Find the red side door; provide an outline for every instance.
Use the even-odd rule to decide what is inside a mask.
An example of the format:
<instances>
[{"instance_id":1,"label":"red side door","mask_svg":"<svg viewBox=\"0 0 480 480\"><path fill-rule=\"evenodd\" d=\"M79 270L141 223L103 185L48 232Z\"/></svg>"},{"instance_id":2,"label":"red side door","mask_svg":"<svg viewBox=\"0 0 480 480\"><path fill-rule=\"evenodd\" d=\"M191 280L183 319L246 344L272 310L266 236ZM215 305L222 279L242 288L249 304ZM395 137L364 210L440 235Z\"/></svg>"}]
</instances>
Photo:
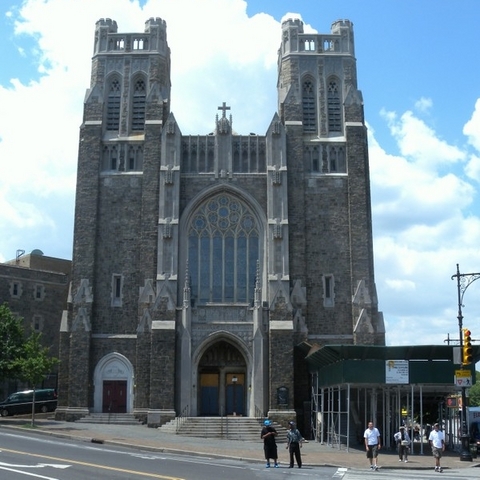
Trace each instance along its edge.
<instances>
[{"instance_id":1,"label":"red side door","mask_svg":"<svg viewBox=\"0 0 480 480\"><path fill-rule=\"evenodd\" d=\"M102 413L126 413L127 399L127 381L103 381L103 392Z\"/></svg>"}]
</instances>

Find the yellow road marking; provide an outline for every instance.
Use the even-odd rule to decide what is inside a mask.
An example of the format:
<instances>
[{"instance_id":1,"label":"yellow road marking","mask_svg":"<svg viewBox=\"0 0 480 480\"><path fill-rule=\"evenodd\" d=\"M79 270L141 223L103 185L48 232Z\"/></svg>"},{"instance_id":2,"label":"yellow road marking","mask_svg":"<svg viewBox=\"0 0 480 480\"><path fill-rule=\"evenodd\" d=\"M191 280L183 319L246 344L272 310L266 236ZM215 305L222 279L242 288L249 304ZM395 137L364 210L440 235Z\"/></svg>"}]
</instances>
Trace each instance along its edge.
<instances>
[{"instance_id":1,"label":"yellow road marking","mask_svg":"<svg viewBox=\"0 0 480 480\"><path fill-rule=\"evenodd\" d=\"M146 477L155 478L165 480L186 480L179 477L173 477L150 473L142 472L107 466L85 462L62 458L49 456L38 454L34 454L27 452L12 450L4 448L0 448L0 451L3 451L16 454L48 459L58 461L79 465L91 467L101 468L101 469L125 473Z\"/></svg>"}]
</instances>

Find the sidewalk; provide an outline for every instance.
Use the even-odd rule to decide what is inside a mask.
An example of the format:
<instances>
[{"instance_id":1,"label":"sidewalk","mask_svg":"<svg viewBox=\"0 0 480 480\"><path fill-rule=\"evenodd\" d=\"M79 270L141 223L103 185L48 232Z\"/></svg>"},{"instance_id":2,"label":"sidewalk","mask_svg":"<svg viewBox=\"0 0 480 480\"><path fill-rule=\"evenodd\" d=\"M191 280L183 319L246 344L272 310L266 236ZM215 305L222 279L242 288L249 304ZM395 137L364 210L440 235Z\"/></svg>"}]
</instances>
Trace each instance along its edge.
<instances>
[{"instance_id":1,"label":"sidewalk","mask_svg":"<svg viewBox=\"0 0 480 480\"><path fill-rule=\"evenodd\" d=\"M181 454L186 453L214 458L233 458L264 463L263 442L259 439L258 443L210 438L187 437L163 433L159 430L150 428L144 425L84 424L69 422L60 422L45 418L37 418L35 432L56 437L77 439L81 441L126 446L146 450ZM348 453L343 445L341 450L313 441L304 444L302 451L303 464L311 466L328 466L365 469L368 465L364 449L351 447ZM428 445L424 443L424 454L410 454L408 463L399 462L397 452L381 450L378 459L378 465L383 469L406 469L410 470L427 469L433 470L435 464ZM444 470L480 467L480 458L474 458L472 462L460 461L459 453L446 451L441 463ZM31 422L27 417L0 418L0 428L28 430ZM279 460L281 465L288 464L288 454L284 444L278 443ZM415 444L415 452L419 448L419 444Z\"/></svg>"}]
</instances>

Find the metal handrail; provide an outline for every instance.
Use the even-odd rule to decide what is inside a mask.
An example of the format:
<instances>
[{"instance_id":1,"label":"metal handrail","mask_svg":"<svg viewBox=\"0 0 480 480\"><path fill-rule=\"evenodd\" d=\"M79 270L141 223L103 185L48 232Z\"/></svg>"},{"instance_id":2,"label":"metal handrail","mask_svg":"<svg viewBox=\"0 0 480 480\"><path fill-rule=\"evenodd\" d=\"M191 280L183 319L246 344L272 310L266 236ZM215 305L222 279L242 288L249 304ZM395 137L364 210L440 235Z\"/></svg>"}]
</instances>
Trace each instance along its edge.
<instances>
[{"instance_id":1,"label":"metal handrail","mask_svg":"<svg viewBox=\"0 0 480 480\"><path fill-rule=\"evenodd\" d=\"M262 424L266 415L263 410L261 410L256 404L254 408L254 413L255 417L259 423L260 424Z\"/></svg>"},{"instance_id":2,"label":"metal handrail","mask_svg":"<svg viewBox=\"0 0 480 480\"><path fill-rule=\"evenodd\" d=\"M186 405L182 410L181 414L180 415L176 417L176 433L178 433L181 427L186 421L188 417L190 412L189 405Z\"/></svg>"}]
</instances>

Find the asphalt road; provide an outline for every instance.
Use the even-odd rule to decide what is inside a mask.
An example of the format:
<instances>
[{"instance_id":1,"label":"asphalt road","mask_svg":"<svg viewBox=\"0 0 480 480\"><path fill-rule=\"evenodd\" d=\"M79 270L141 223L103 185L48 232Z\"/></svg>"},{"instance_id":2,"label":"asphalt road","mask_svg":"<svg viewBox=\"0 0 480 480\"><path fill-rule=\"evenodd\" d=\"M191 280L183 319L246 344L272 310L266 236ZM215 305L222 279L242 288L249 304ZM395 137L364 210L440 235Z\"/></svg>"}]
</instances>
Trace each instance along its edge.
<instances>
[{"instance_id":1,"label":"asphalt road","mask_svg":"<svg viewBox=\"0 0 480 480\"><path fill-rule=\"evenodd\" d=\"M345 468L313 466L306 465L301 469L289 469L286 464L281 464L279 469L266 469L265 464L250 460L236 460L234 451L232 459L186 453L168 453L109 444L99 444L84 440L66 439L42 435L29 430L24 431L0 430L0 480L83 480L87 479L118 480L152 479L175 480L262 480L275 478L281 480L360 480L375 477L379 480L425 480L439 478L446 480L480 479L480 468L447 469L442 473L436 473L432 470L396 469L388 468L373 472L364 467L360 468Z\"/></svg>"},{"instance_id":2,"label":"asphalt road","mask_svg":"<svg viewBox=\"0 0 480 480\"><path fill-rule=\"evenodd\" d=\"M124 480L147 479L180 480L239 480L270 479L274 476L283 480L304 480L310 478L323 479L342 478L337 476L338 470L334 467L312 467L288 469L286 464L277 469L266 469L264 464L244 462L236 460L200 457L183 454L172 454L156 453L120 447L37 436L33 432L17 433L0 432L0 480L40 479L49 480L84 480L88 478L99 478L103 480Z\"/></svg>"}]
</instances>

